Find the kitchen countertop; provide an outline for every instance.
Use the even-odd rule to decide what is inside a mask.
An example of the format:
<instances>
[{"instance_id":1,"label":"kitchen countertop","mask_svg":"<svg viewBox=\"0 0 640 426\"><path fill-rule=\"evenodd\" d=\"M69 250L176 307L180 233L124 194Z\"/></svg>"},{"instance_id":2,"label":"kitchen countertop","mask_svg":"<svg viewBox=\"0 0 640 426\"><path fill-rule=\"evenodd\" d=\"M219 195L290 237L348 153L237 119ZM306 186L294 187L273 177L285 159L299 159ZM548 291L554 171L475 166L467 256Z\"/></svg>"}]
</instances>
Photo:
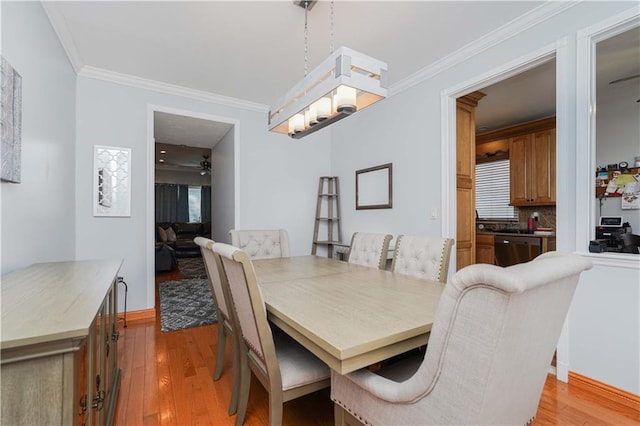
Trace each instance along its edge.
<instances>
[{"instance_id":1,"label":"kitchen countertop","mask_svg":"<svg viewBox=\"0 0 640 426\"><path fill-rule=\"evenodd\" d=\"M481 230L476 230L477 234L491 235L510 236L518 236L541 237L555 237L555 232L540 234L535 234L537 233L531 234L524 231L519 231L518 233L512 232L493 231Z\"/></svg>"}]
</instances>

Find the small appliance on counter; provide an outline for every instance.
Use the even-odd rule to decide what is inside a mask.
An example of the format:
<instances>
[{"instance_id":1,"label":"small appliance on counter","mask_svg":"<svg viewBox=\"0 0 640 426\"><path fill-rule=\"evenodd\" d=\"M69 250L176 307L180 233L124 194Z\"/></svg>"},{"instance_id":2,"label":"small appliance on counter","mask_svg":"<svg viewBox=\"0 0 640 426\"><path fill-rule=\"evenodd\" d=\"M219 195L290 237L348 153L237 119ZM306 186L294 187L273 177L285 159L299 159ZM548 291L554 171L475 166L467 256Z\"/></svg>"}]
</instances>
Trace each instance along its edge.
<instances>
[{"instance_id":1,"label":"small appliance on counter","mask_svg":"<svg viewBox=\"0 0 640 426\"><path fill-rule=\"evenodd\" d=\"M596 228L596 239L599 243L598 246L590 247L590 251L596 250L596 248L601 250L606 247L606 251L621 252L623 244L622 239L622 235L628 233L632 233L632 229L628 222L623 222L623 218L620 216L600 216L599 224Z\"/></svg>"}]
</instances>

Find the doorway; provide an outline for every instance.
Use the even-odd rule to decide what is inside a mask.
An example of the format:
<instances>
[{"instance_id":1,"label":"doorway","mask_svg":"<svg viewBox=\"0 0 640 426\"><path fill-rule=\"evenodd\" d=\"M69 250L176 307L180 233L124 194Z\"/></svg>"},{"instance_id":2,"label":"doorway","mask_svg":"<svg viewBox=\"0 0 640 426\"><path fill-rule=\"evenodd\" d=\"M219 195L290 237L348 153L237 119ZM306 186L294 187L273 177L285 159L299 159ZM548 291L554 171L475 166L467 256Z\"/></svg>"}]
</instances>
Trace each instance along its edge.
<instances>
[{"instance_id":1,"label":"doorway","mask_svg":"<svg viewBox=\"0 0 640 426\"><path fill-rule=\"evenodd\" d=\"M467 95L485 91L498 93L493 96L496 100L494 107L487 100L486 96L481 97L477 106L482 122L478 125L483 126L480 131L489 132L489 126L502 127L515 124L514 121L532 120L541 116L553 115L556 110L556 50L554 46L522 58L518 62L506 64L484 75L442 92L443 108L443 136L442 141L443 163L443 212L451 212L443 215L443 235L457 238L459 223L465 223L469 225L468 233L475 233L475 201L461 204L464 209L460 209L457 191L457 167L460 160L457 151L457 135L458 131L457 114L457 99ZM524 114L515 106L521 99L513 97L505 101L499 93L513 93L512 85L515 83L531 90L543 84L531 77L537 73L545 75L551 80L544 85L550 96L551 109L542 109L534 114ZM475 263L475 242L472 238L472 249L460 258L467 259L468 264ZM521 101L524 111L532 109L530 100L536 101L538 94ZM472 158L475 170L475 155L465 151L460 158ZM457 262L452 262L452 272L460 268ZM472 128L478 133L478 126L474 122ZM482 109L482 102L490 106ZM506 114L512 110L520 114ZM475 149L475 143L471 143L471 149ZM505 105L515 105L506 109ZM492 124L489 119L497 124ZM476 186L474 181L471 185Z\"/></svg>"},{"instance_id":2,"label":"doorway","mask_svg":"<svg viewBox=\"0 0 640 426\"><path fill-rule=\"evenodd\" d=\"M199 235L219 241L226 241L225 234L237 225L238 207L238 197L236 192L238 171L237 159L238 143L238 125L237 120L163 107L149 106L148 113L148 130L147 161L149 173L147 189L147 295L147 306L156 306L156 246L160 237L156 214L156 182L178 186L183 190L183 197L192 208L180 213L180 217L164 217L170 219L162 224L178 222L184 224L184 231L190 231L197 226L201 228ZM193 239L184 237L186 258L199 254L199 247L186 247ZM209 199L202 197L203 188L208 189ZM193 202L194 195L200 195L201 203ZM212 219L203 221L202 212Z\"/></svg>"}]
</instances>

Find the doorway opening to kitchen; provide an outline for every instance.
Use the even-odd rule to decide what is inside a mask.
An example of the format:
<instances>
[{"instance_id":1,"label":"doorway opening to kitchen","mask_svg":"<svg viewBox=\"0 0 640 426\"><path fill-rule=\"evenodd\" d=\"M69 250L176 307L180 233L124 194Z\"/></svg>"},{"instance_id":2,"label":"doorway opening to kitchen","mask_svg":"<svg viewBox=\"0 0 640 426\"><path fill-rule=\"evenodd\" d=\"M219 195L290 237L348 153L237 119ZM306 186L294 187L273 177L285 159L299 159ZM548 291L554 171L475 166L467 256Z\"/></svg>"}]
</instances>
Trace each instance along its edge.
<instances>
[{"instance_id":1,"label":"doorway opening to kitchen","mask_svg":"<svg viewBox=\"0 0 640 426\"><path fill-rule=\"evenodd\" d=\"M444 233L456 237L456 270L473 263L495 263L495 253L488 248L493 248L493 235L484 237L477 245L478 225L487 230L527 231L528 219L533 215L535 225L550 234L555 228L555 176L556 54L554 46L542 51L536 52L514 63L506 64L492 72L442 93L446 129L442 149L451 156L443 162L448 166L443 175L443 208L456 213L452 216L457 220L443 223ZM476 187L476 171L480 177L480 188Z\"/></svg>"}]
</instances>

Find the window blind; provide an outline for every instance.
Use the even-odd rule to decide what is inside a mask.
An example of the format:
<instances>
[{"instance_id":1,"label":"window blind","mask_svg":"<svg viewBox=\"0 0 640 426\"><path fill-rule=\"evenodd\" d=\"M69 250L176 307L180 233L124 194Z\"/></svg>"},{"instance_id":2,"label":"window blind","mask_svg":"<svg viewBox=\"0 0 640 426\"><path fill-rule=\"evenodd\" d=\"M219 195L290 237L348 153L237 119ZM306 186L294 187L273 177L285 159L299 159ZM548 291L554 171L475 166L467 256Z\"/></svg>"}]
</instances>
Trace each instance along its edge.
<instances>
[{"instance_id":1,"label":"window blind","mask_svg":"<svg viewBox=\"0 0 640 426\"><path fill-rule=\"evenodd\" d=\"M476 164L476 208L479 219L516 219L516 212L513 206L509 206L510 196L510 180L509 176L510 168L510 164L509 160L502 160L498 161Z\"/></svg>"}]
</instances>

